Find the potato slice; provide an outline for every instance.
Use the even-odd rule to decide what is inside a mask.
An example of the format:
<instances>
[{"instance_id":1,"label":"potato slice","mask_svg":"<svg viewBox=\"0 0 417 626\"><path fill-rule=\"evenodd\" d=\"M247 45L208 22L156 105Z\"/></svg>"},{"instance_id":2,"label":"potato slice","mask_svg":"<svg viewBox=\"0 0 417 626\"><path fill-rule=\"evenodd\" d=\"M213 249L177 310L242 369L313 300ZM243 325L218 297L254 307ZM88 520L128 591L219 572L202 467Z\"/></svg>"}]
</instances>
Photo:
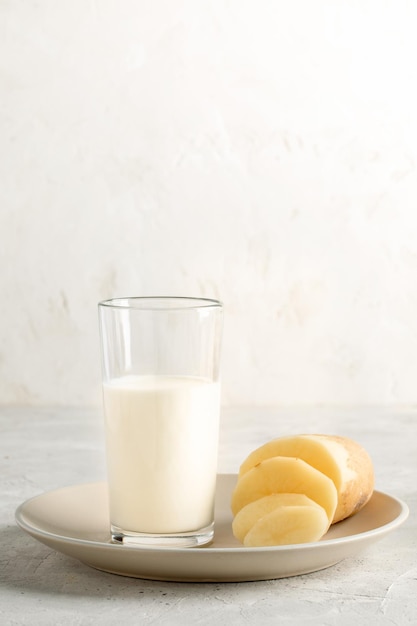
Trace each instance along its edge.
<instances>
[{"instance_id":1,"label":"potato slice","mask_svg":"<svg viewBox=\"0 0 417 626\"><path fill-rule=\"evenodd\" d=\"M296 506L291 505L287 506L280 506L270 513L259 519L249 531L246 535L243 542L246 547L254 547L295 544L318 541L325 533L329 525L328 518L324 509L318 505Z\"/></svg>"},{"instance_id":2,"label":"potato slice","mask_svg":"<svg viewBox=\"0 0 417 626\"><path fill-rule=\"evenodd\" d=\"M231 504L232 512L234 516L246 505L264 496L275 493L294 493L303 494L310 498L324 508L330 522L332 521L337 504L337 490L332 480L324 474L301 459L292 457L277 456L262 461L239 478L232 494Z\"/></svg>"},{"instance_id":3,"label":"potato slice","mask_svg":"<svg viewBox=\"0 0 417 626\"><path fill-rule=\"evenodd\" d=\"M374 474L372 461L366 450L358 443L346 437L316 434L303 434L275 439L254 450L241 465L239 475L240 477L260 462L275 456L297 457L302 459L332 479L338 492L338 503L332 523L336 523L360 510L369 500L373 492L374 484Z\"/></svg>"},{"instance_id":4,"label":"potato slice","mask_svg":"<svg viewBox=\"0 0 417 626\"><path fill-rule=\"evenodd\" d=\"M237 514L232 523L232 530L235 537L242 543L250 530L263 518L269 518L269 514L278 509L295 509L291 512L287 511L288 515L284 513L265 522L265 525L260 525L252 537L252 545L280 545L284 543L297 542L297 536L302 537L302 541L316 541L326 532L329 526L329 521L326 513L321 506L303 494L291 493L279 493L265 496L244 506ZM310 510L301 510L312 508L319 509L319 514L310 515ZM310 533L307 529L310 517L311 523ZM289 527L291 523L295 532L291 533ZM264 539L261 538L264 532Z\"/></svg>"}]
</instances>

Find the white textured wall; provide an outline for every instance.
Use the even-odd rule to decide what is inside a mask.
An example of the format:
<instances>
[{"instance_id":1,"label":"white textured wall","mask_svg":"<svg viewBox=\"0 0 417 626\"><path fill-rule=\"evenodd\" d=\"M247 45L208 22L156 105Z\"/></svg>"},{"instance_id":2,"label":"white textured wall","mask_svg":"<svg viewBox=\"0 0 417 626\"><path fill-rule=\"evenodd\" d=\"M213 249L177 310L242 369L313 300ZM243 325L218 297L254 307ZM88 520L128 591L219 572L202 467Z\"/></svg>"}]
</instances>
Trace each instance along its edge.
<instances>
[{"instance_id":1,"label":"white textured wall","mask_svg":"<svg viewBox=\"0 0 417 626\"><path fill-rule=\"evenodd\" d=\"M0 403L89 403L99 401L99 369L96 301L118 295L196 295L223 299L226 311L223 359L223 399L227 405L301 403L408 403L417 401L417 2L402 0L20 0L0 1L1 160L0 259Z\"/></svg>"}]
</instances>

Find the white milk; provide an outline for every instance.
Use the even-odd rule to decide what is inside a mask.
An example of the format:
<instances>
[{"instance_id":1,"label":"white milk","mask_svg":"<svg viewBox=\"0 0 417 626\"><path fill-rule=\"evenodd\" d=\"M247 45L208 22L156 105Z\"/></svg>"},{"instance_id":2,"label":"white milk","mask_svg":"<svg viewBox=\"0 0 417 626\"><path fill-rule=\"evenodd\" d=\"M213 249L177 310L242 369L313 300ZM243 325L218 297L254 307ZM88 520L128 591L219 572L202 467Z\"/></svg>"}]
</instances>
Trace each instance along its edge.
<instances>
[{"instance_id":1,"label":"white milk","mask_svg":"<svg viewBox=\"0 0 417 626\"><path fill-rule=\"evenodd\" d=\"M198 530L212 523L217 462L219 414L219 384L193 377L149 376L128 376L103 385L105 411L111 524L124 530L147 533L171 533Z\"/></svg>"}]
</instances>

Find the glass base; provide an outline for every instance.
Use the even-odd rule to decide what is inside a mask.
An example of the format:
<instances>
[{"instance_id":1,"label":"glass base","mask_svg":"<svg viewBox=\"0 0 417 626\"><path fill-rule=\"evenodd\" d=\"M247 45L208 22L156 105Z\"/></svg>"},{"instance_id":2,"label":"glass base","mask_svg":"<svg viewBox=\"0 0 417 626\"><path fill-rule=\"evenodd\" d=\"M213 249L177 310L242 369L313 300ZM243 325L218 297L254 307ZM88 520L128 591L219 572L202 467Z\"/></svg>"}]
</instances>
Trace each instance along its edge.
<instances>
[{"instance_id":1,"label":"glass base","mask_svg":"<svg viewBox=\"0 0 417 626\"><path fill-rule=\"evenodd\" d=\"M124 545L142 547L184 548L191 547L197 547L208 544L213 540L214 534L214 522L210 525L200 530L181 533L154 534L148 533L142 533L125 530L111 524L111 542Z\"/></svg>"}]
</instances>

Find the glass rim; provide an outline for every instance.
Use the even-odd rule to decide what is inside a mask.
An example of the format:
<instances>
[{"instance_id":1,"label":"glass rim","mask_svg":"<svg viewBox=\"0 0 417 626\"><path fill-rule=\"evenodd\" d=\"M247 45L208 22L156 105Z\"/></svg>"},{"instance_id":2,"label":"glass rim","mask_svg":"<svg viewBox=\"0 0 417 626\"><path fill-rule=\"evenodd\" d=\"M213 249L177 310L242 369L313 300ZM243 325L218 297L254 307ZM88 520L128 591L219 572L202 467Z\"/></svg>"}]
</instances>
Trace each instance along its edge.
<instances>
[{"instance_id":1,"label":"glass rim","mask_svg":"<svg viewBox=\"0 0 417 626\"><path fill-rule=\"evenodd\" d=\"M104 300L98 302L98 306L107 308L133 310L152 311L186 310L208 308L223 308L222 302L218 300L209 298L184 296L131 296L129 297L117 297ZM166 302L166 306L156 305L157 302L163 303ZM176 307L173 303L177 302Z\"/></svg>"}]
</instances>

